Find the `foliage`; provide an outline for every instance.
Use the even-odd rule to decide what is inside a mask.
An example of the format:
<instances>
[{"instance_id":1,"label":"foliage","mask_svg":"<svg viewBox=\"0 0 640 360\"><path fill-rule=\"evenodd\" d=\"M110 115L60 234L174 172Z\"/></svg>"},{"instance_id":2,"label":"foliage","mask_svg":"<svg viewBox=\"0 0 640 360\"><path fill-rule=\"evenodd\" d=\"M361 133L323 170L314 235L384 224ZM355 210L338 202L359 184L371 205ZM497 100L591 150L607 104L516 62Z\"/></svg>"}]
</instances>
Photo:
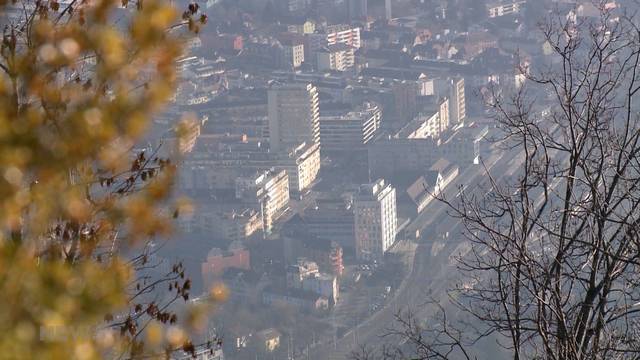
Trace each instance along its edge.
<instances>
[{"instance_id":1,"label":"foliage","mask_svg":"<svg viewBox=\"0 0 640 360\"><path fill-rule=\"evenodd\" d=\"M172 5L161 1L117 2L109 0L75 0L62 6L58 1L20 0L9 3L0 0L0 14L5 15L0 54L0 268L0 349L6 358L94 358L117 353L133 355L153 350L148 345L166 351L189 343L174 326L164 337L152 336L146 344L138 340L148 324L175 324L177 319L167 310L173 298L188 299L190 284L180 264L154 282L137 276L137 270L150 266L148 251L130 260L124 259L124 249L132 249L151 237L170 235L172 218L184 207L183 201L171 205L176 210L168 210L175 167L171 160L158 157L155 150L135 150L135 146L150 125L150 120L172 96L177 80L174 62L182 53L181 43L190 31L197 32L206 19L194 3L181 15ZM144 294L159 284L170 284L167 304L143 300ZM217 289L214 298L222 293Z\"/></svg>"}]
</instances>

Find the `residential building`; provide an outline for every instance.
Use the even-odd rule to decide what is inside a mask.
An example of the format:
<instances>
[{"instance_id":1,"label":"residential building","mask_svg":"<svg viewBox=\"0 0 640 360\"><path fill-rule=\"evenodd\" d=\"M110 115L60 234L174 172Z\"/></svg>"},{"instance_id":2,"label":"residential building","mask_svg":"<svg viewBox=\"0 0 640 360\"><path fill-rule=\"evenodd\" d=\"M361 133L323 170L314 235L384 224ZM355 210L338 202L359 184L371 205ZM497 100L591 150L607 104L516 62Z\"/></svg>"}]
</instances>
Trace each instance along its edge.
<instances>
[{"instance_id":1,"label":"residential building","mask_svg":"<svg viewBox=\"0 0 640 360\"><path fill-rule=\"evenodd\" d=\"M465 86L465 82L464 78L458 78L452 80L452 89L450 101L450 106L451 114L450 119L451 123L456 125L463 123L466 118L466 107Z\"/></svg>"},{"instance_id":2,"label":"residential building","mask_svg":"<svg viewBox=\"0 0 640 360\"><path fill-rule=\"evenodd\" d=\"M395 111L397 120L403 123L412 120L417 113L417 108L418 86L414 81L402 81L394 82L392 85L392 89L395 101Z\"/></svg>"},{"instance_id":3,"label":"residential building","mask_svg":"<svg viewBox=\"0 0 640 360\"><path fill-rule=\"evenodd\" d=\"M294 263L298 258L305 258L317 263L320 271L327 272L337 276L341 276L344 269L343 258L343 249L336 241L320 238L313 235L306 229L300 229L297 231L287 232L283 232L284 243L285 257L285 261L290 264ZM300 216L296 216L300 221L305 222Z\"/></svg>"},{"instance_id":4,"label":"residential building","mask_svg":"<svg viewBox=\"0 0 640 360\"><path fill-rule=\"evenodd\" d=\"M362 150L366 150L366 145L375 138L381 126L382 112L379 106L375 103L365 102L359 107L344 114L333 116L320 116L320 136L323 146L323 151L328 152L348 152Z\"/></svg>"},{"instance_id":5,"label":"residential building","mask_svg":"<svg viewBox=\"0 0 640 360\"><path fill-rule=\"evenodd\" d=\"M411 121L404 126L396 135L396 138L403 139L420 139L431 138L437 141L449 127L449 117L450 113L449 98L437 98L432 106L428 106Z\"/></svg>"},{"instance_id":6,"label":"residential building","mask_svg":"<svg viewBox=\"0 0 640 360\"><path fill-rule=\"evenodd\" d=\"M395 189L390 184L386 184L383 179L379 179L372 183L361 185L354 201L355 211L355 222L356 256L359 260L371 261L376 260L380 261L391 245L395 242L397 226L396 196Z\"/></svg>"},{"instance_id":7,"label":"residential building","mask_svg":"<svg viewBox=\"0 0 640 360\"><path fill-rule=\"evenodd\" d=\"M285 58L283 49L280 43L272 39L268 39L263 41L252 41L245 44L243 52L241 53L246 62L254 66L258 65L272 68L278 66L281 61Z\"/></svg>"},{"instance_id":8,"label":"residential building","mask_svg":"<svg viewBox=\"0 0 640 360\"><path fill-rule=\"evenodd\" d=\"M292 194L301 194L306 190L311 187L317 178L320 168L321 163L320 150L320 143L307 143L305 142L288 151L277 154L274 163L275 168L286 170L289 180L289 189Z\"/></svg>"},{"instance_id":9,"label":"residential building","mask_svg":"<svg viewBox=\"0 0 640 360\"><path fill-rule=\"evenodd\" d=\"M351 250L355 248L354 215L352 204L340 199L336 201L327 201L317 200L317 205L305 210L303 216L295 216L287 222L286 226L290 229L293 234L301 232L308 233L310 238L316 238L320 240L331 241L335 241L342 248Z\"/></svg>"},{"instance_id":10,"label":"residential building","mask_svg":"<svg viewBox=\"0 0 640 360\"><path fill-rule=\"evenodd\" d=\"M354 48L349 45L339 43L337 44L329 45L316 51L317 61L317 67L318 71L346 71L354 67L355 63L355 53Z\"/></svg>"},{"instance_id":11,"label":"residential building","mask_svg":"<svg viewBox=\"0 0 640 360\"><path fill-rule=\"evenodd\" d=\"M268 116L270 149L275 152L284 150L291 146L296 146L304 142L309 144L320 143L319 116L319 105L318 92L315 86L308 84L303 85L297 84L289 84L287 85L273 85L268 91Z\"/></svg>"},{"instance_id":12,"label":"residential building","mask_svg":"<svg viewBox=\"0 0 640 360\"><path fill-rule=\"evenodd\" d=\"M319 269L317 263L308 260L303 258L298 258L296 264L287 267L286 280L286 284L288 288L302 288L304 279L319 273Z\"/></svg>"},{"instance_id":13,"label":"residential building","mask_svg":"<svg viewBox=\"0 0 640 360\"><path fill-rule=\"evenodd\" d=\"M314 21L304 18L299 19L301 20L294 19L287 24L287 31L292 33L305 34L311 34L315 32L316 28L316 24Z\"/></svg>"},{"instance_id":14,"label":"residential building","mask_svg":"<svg viewBox=\"0 0 640 360\"><path fill-rule=\"evenodd\" d=\"M280 332L273 328L262 330L257 332L254 337L257 344L258 349L267 353L275 351L280 345L280 339L281 335Z\"/></svg>"},{"instance_id":15,"label":"residential building","mask_svg":"<svg viewBox=\"0 0 640 360\"><path fill-rule=\"evenodd\" d=\"M259 144L248 142L225 143L221 142L205 142L198 146L203 151L185 160L181 170L181 185L188 190L216 190L235 189L235 179L250 170L258 171L272 168L286 170L289 179L291 195L297 195L303 193L314 184L320 169L320 147L318 143L303 143L291 148L287 148L277 152L268 152Z\"/></svg>"},{"instance_id":16,"label":"residential building","mask_svg":"<svg viewBox=\"0 0 640 360\"><path fill-rule=\"evenodd\" d=\"M451 162L461 165L472 164L479 164L484 154L488 151L490 144L487 138L489 127L472 123L457 130L442 146L443 151L441 155Z\"/></svg>"},{"instance_id":17,"label":"residential building","mask_svg":"<svg viewBox=\"0 0 640 360\"><path fill-rule=\"evenodd\" d=\"M219 278L227 269L231 268L249 270L250 268L250 254L248 249L240 242L232 242L227 250L223 250L219 248L212 248L207 255L206 260L201 264L201 268L203 283L207 286L213 282L215 278Z\"/></svg>"},{"instance_id":18,"label":"residential building","mask_svg":"<svg viewBox=\"0 0 640 360\"><path fill-rule=\"evenodd\" d=\"M465 81L463 77L455 78L437 79L434 85L434 93L436 96L447 97L449 98L449 104L450 112L449 114L450 122L453 126L463 123L466 118L466 108L465 85Z\"/></svg>"},{"instance_id":19,"label":"residential building","mask_svg":"<svg viewBox=\"0 0 640 360\"><path fill-rule=\"evenodd\" d=\"M282 214L287 207L289 202L289 182L287 174L285 170L278 170L273 169L269 170L255 172L236 179L236 198L241 200L246 203L254 205L259 209L263 222L263 228L266 233L270 233L274 223Z\"/></svg>"},{"instance_id":20,"label":"residential building","mask_svg":"<svg viewBox=\"0 0 640 360\"><path fill-rule=\"evenodd\" d=\"M425 114L421 113L398 132L397 137L405 139L419 139L432 138L437 140L444 130L442 124L439 112Z\"/></svg>"},{"instance_id":21,"label":"residential building","mask_svg":"<svg viewBox=\"0 0 640 360\"><path fill-rule=\"evenodd\" d=\"M243 208L238 210L234 209L223 211L218 211L214 213L205 213L204 218L204 222L201 227L206 233L219 236L217 238L234 241L242 241L249 238L263 229L263 221L258 210L251 208Z\"/></svg>"},{"instance_id":22,"label":"residential building","mask_svg":"<svg viewBox=\"0 0 640 360\"><path fill-rule=\"evenodd\" d=\"M304 38L300 34L290 33L285 33L278 38L281 46L280 51L280 58L279 63L281 68L290 69L295 69L301 66L305 59L304 48Z\"/></svg>"},{"instance_id":23,"label":"residential building","mask_svg":"<svg viewBox=\"0 0 640 360\"><path fill-rule=\"evenodd\" d=\"M493 18L500 17L502 16L519 13L522 9L527 0L499 0L499 1L487 4L488 17Z\"/></svg>"},{"instance_id":24,"label":"residential building","mask_svg":"<svg viewBox=\"0 0 640 360\"><path fill-rule=\"evenodd\" d=\"M340 24L338 25L331 25L327 27L326 32L326 45L343 44L348 45L358 50L361 46L361 41L360 28L351 26L346 24Z\"/></svg>"},{"instance_id":25,"label":"residential building","mask_svg":"<svg viewBox=\"0 0 640 360\"><path fill-rule=\"evenodd\" d=\"M329 46L339 44L348 45L356 51L361 47L361 32L359 27L354 27L348 24L329 25L322 32L318 31L312 34L305 34L305 56L310 59L315 57L316 52Z\"/></svg>"},{"instance_id":26,"label":"residential building","mask_svg":"<svg viewBox=\"0 0 640 360\"><path fill-rule=\"evenodd\" d=\"M316 293L330 300L330 304L335 304L338 298L339 294L338 284L336 276L320 272L316 263L305 258L299 258L296 264L287 266L287 272L286 279L288 288L302 289Z\"/></svg>"}]
</instances>

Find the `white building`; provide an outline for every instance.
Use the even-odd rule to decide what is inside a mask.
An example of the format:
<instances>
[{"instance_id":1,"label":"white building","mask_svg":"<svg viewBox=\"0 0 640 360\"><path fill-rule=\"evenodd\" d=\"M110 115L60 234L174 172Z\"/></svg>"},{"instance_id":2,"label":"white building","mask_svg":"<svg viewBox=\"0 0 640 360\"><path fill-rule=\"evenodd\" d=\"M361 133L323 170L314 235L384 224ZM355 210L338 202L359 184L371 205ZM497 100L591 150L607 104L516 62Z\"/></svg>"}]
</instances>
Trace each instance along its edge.
<instances>
[{"instance_id":1,"label":"white building","mask_svg":"<svg viewBox=\"0 0 640 360\"><path fill-rule=\"evenodd\" d=\"M311 84L291 84L287 85L273 85L268 92L268 112L269 138L271 151L282 151L305 142L309 144L320 143L319 116L319 101L317 88Z\"/></svg>"},{"instance_id":2,"label":"white building","mask_svg":"<svg viewBox=\"0 0 640 360\"><path fill-rule=\"evenodd\" d=\"M331 25L327 27L326 34L327 45L342 44L348 45L354 48L359 49L361 46L361 41L360 28L342 24L343 25Z\"/></svg>"},{"instance_id":3,"label":"white building","mask_svg":"<svg viewBox=\"0 0 640 360\"><path fill-rule=\"evenodd\" d=\"M379 179L375 182L370 184L361 185L354 202L355 208L356 257L361 260L369 261L374 260L381 260L385 252L392 246L395 241L397 229L396 190L390 184L386 184L383 179Z\"/></svg>"},{"instance_id":4,"label":"white building","mask_svg":"<svg viewBox=\"0 0 640 360\"><path fill-rule=\"evenodd\" d=\"M463 123L466 118L466 106L465 87L465 83L464 78L458 78L452 80L452 90L451 95L450 102L449 106L451 111L450 120L453 124L458 124Z\"/></svg>"},{"instance_id":5,"label":"white building","mask_svg":"<svg viewBox=\"0 0 640 360\"><path fill-rule=\"evenodd\" d=\"M320 135L323 146L323 151L332 152L350 152L356 150L366 150L365 146L374 139L378 133L381 126L382 112L378 104L365 102L362 106L345 114L341 114L336 116L322 116L320 119Z\"/></svg>"},{"instance_id":6,"label":"white building","mask_svg":"<svg viewBox=\"0 0 640 360\"><path fill-rule=\"evenodd\" d=\"M287 207L290 199L289 194L289 183L287 174L285 170L277 171L273 170L260 171L247 176L236 178L236 198L241 200L246 203L255 205L258 208L263 220L263 228L266 233L270 232L273 226L274 221L279 218Z\"/></svg>"},{"instance_id":7,"label":"white building","mask_svg":"<svg viewBox=\"0 0 640 360\"><path fill-rule=\"evenodd\" d=\"M346 71L354 67L355 63L355 55L354 48L349 45L343 44L338 44L330 45L325 48L322 48L317 51L317 67L319 71L329 71L333 70L338 71Z\"/></svg>"},{"instance_id":8,"label":"white building","mask_svg":"<svg viewBox=\"0 0 640 360\"><path fill-rule=\"evenodd\" d=\"M291 149L287 152L278 155L276 162L277 168L286 170L289 178L289 188L292 193L302 193L306 190L311 187L316 179L320 170L321 160L319 143L303 143Z\"/></svg>"},{"instance_id":9,"label":"white building","mask_svg":"<svg viewBox=\"0 0 640 360\"><path fill-rule=\"evenodd\" d=\"M523 6L527 1L523 0L517 1L509 0L500 0L500 1L488 4L487 3L488 16L491 18L499 17L508 15L518 13L522 10Z\"/></svg>"},{"instance_id":10,"label":"white building","mask_svg":"<svg viewBox=\"0 0 640 360\"><path fill-rule=\"evenodd\" d=\"M333 301L333 305L337 302L339 295L339 289L337 277L329 274L320 272L317 263L308 260L304 258L299 258L296 264L290 265L287 269L286 279L287 283L287 287L292 288L301 289L313 292Z\"/></svg>"},{"instance_id":11,"label":"white building","mask_svg":"<svg viewBox=\"0 0 640 360\"><path fill-rule=\"evenodd\" d=\"M310 59L316 59L315 54L318 51L333 45L341 44L349 46L356 51L361 47L361 36L359 27L353 27L349 25L340 24L338 25L329 25L324 31L311 34L305 34L305 55Z\"/></svg>"},{"instance_id":12,"label":"white building","mask_svg":"<svg viewBox=\"0 0 640 360\"><path fill-rule=\"evenodd\" d=\"M449 110L450 108L449 119L450 123L454 126L463 123L466 118L466 107L465 84L464 78L460 77L452 77L454 78L435 79L433 86L434 86L432 94L438 96L449 98Z\"/></svg>"}]
</instances>

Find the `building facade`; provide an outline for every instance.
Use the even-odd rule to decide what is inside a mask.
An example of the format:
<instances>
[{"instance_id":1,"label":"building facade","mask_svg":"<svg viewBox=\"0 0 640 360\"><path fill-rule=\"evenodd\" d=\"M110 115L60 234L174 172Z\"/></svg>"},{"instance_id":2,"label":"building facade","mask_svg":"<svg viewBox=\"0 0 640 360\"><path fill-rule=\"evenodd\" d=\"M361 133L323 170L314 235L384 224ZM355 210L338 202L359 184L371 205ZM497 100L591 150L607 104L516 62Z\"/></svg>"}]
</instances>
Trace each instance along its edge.
<instances>
[{"instance_id":1,"label":"building facade","mask_svg":"<svg viewBox=\"0 0 640 360\"><path fill-rule=\"evenodd\" d=\"M318 71L346 71L354 67L355 63L355 52L353 47L345 44L333 44L335 45L330 45L325 48L322 48L317 51L317 67Z\"/></svg>"},{"instance_id":2,"label":"building facade","mask_svg":"<svg viewBox=\"0 0 640 360\"><path fill-rule=\"evenodd\" d=\"M289 202L289 182L287 174L285 170L272 170L259 171L250 175L236 178L236 198L241 200L246 203L256 206L263 220L263 228L266 233L270 233L273 226L274 221L278 219L287 207Z\"/></svg>"},{"instance_id":3,"label":"building facade","mask_svg":"<svg viewBox=\"0 0 640 360\"><path fill-rule=\"evenodd\" d=\"M394 97L396 117L398 121L404 122L411 121L417 113L417 108L418 86L415 82L409 81L400 81L392 84L392 90Z\"/></svg>"},{"instance_id":4,"label":"building facade","mask_svg":"<svg viewBox=\"0 0 640 360\"><path fill-rule=\"evenodd\" d=\"M451 99L450 104L451 114L450 118L451 122L455 125L463 123L466 118L466 109L465 86L465 82L464 78L458 78L453 80L453 86Z\"/></svg>"},{"instance_id":5,"label":"building facade","mask_svg":"<svg viewBox=\"0 0 640 360\"><path fill-rule=\"evenodd\" d=\"M280 67L287 69L295 69L301 66L305 59L303 36L293 33L288 33L280 36L281 51L280 54L281 57L279 61Z\"/></svg>"},{"instance_id":6,"label":"building facade","mask_svg":"<svg viewBox=\"0 0 640 360\"><path fill-rule=\"evenodd\" d=\"M304 258L299 258L296 264L287 266L286 282L288 288L300 289L312 292L320 295L330 300L331 304L335 304L339 295L339 290L336 276L320 272L317 264Z\"/></svg>"},{"instance_id":7,"label":"building facade","mask_svg":"<svg viewBox=\"0 0 640 360\"><path fill-rule=\"evenodd\" d=\"M271 151L281 151L304 142L309 144L320 143L319 116L319 101L317 88L310 84L303 85L295 84L288 85L273 85L268 92L268 109L269 139Z\"/></svg>"},{"instance_id":8,"label":"building facade","mask_svg":"<svg viewBox=\"0 0 640 360\"><path fill-rule=\"evenodd\" d=\"M226 251L218 248L214 248L210 250L205 261L203 262L201 268L204 286L210 285L214 279L220 277L227 269L232 268L244 270L250 270L250 254L248 249L238 242L233 242Z\"/></svg>"},{"instance_id":9,"label":"building facade","mask_svg":"<svg viewBox=\"0 0 640 360\"><path fill-rule=\"evenodd\" d=\"M305 228L311 235L318 238L337 242L342 248L355 249L354 214L354 210L352 204L346 204L342 202L337 202L332 204L324 204L320 203L317 207L305 210L304 214Z\"/></svg>"},{"instance_id":10,"label":"building facade","mask_svg":"<svg viewBox=\"0 0 640 360\"><path fill-rule=\"evenodd\" d=\"M342 115L332 116L324 116L320 118L320 137L323 144L323 150L327 152L341 152L359 150L365 150L368 143L374 139L380 129L382 118L382 112L380 108L377 104L367 102L355 110Z\"/></svg>"},{"instance_id":11,"label":"building facade","mask_svg":"<svg viewBox=\"0 0 640 360\"><path fill-rule=\"evenodd\" d=\"M302 193L312 186L316 179L320 170L321 161L320 152L320 143L303 143L287 152L279 154L275 162L277 168L286 170L289 178L289 189L291 193L298 194Z\"/></svg>"},{"instance_id":12,"label":"building facade","mask_svg":"<svg viewBox=\"0 0 640 360\"><path fill-rule=\"evenodd\" d=\"M362 185L361 186L354 202L355 208L355 226L356 248L356 257L362 261L382 260L385 253L395 242L397 227L396 192L390 184L386 184L383 179L379 179L373 183Z\"/></svg>"}]
</instances>

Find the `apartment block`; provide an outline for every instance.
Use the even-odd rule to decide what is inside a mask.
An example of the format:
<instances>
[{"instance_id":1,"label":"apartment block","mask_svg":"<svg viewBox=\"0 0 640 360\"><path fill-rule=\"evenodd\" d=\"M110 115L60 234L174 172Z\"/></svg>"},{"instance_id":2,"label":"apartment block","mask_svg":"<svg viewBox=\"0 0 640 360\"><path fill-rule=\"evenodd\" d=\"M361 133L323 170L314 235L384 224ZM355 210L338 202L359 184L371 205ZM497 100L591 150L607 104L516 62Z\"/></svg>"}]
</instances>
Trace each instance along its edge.
<instances>
[{"instance_id":1,"label":"apartment block","mask_svg":"<svg viewBox=\"0 0 640 360\"><path fill-rule=\"evenodd\" d=\"M318 92L315 86L308 84L290 84L284 85L278 84L272 86L268 91L268 109L269 139L271 151L281 151L304 142L309 144L320 143L319 116L319 107Z\"/></svg>"},{"instance_id":2,"label":"apartment block","mask_svg":"<svg viewBox=\"0 0 640 360\"><path fill-rule=\"evenodd\" d=\"M370 261L374 260L381 261L385 253L395 242L397 227L396 193L394 188L382 179L379 179L373 183L361 185L354 202L355 208L355 226L356 248L356 256L359 260Z\"/></svg>"},{"instance_id":3,"label":"apartment block","mask_svg":"<svg viewBox=\"0 0 640 360\"><path fill-rule=\"evenodd\" d=\"M285 170L278 170L272 169L268 170L255 172L236 179L236 198L241 200L246 203L256 206L262 216L264 232L269 233L273 227L273 223L279 218L287 207L289 202L289 183L287 174Z\"/></svg>"},{"instance_id":4,"label":"apartment block","mask_svg":"<svg viewBox=\"0 0 640 360\"><path fill-rule=\"evenodd\" d=\"M365 150L367 144L375 138L381 126L382 114L381 107L374 103L366 102L353 111L338 115L320 117L320 135L323 146L323 151L328 152L339 152Z\"/></svg>"}]
</instances>

